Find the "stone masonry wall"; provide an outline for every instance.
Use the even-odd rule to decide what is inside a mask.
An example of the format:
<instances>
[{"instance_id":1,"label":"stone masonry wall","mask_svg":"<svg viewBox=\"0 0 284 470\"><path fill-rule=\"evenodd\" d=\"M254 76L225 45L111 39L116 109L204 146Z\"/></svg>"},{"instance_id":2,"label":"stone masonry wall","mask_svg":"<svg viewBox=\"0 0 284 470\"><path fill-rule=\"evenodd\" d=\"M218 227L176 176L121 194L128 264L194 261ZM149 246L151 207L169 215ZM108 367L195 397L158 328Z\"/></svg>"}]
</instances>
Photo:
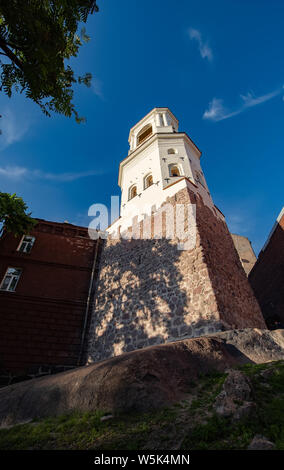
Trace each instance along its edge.
<instances>
[{"instance_id":1,"label":"stone masonry wall","mask_svg":"<svg viewBox=\"0 0 284 470\"><path fill-rule=\"evenodd\" d=\"M237 252L227 226L225 222L215 218L213 212L207 207L203 205L201 198L197 198L197 220L200 243L203 249L204 260L208 269L209 276L214 293L221 322L227 330L233 328L239 329L254 327L267 329L259 306L241 263Z\"/></svg>"},{"instance_id":2,"label":"stone masonry wall","mask_svg":"<svg viewBox=\"0 0 284 470\"><path fill-rule=\"evenodd\" d=\"M101 260L101 269L95 306L89 332L88 362L97 361L119 354L151 345L164 343L185 337L201 336L225 329L251 327L266 328L265 324L242 267L225 223L203 204L202 199L187 189L183 189L167 201L173 204L192 203L196 204L197 214L197 234L196 247L191 250L177 250L178 239L148 239L116 240L108 239ZM153 215L150 221L153 229ZM163 234L166 227L163 220Z\"/></svg>"}]
</instances>

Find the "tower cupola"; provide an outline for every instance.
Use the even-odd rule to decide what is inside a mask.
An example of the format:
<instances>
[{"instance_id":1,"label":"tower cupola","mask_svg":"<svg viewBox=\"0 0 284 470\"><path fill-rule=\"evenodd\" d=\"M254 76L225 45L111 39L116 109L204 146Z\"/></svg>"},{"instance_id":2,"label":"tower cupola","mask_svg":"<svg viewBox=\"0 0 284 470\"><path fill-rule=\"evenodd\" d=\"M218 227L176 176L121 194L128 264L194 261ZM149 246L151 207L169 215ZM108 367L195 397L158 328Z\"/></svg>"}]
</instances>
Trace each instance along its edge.
<instances>
[{"instance_id":1,"label":"tower cupola","mask_svg":"<svg viewBox=\"0 0 284 470\"><path fill-rule=\"evenodd\" d=\"M160 133L171 133L178 132L178 121L171 112L168 108L155 108L149 113L130 130L129 138L129 142L130 148L129 153L135 150L150 137L155 134Z\"/></svg>"},{"instance_id":2,"label":"tower cupola","mask_svg":"<svg viewBox=\"0 0 284 470\"><path fill-rule=\"evenodd\" d=\"M179 131L179 121L168 108L155 108L131 128L129 135L130 148L127 156L120 162L118 183L121 189L120 219L109 227L109 232L117 231L118 227L122 231L131 225L133 217L138 216L139 221L146 215L159 208L167 199L187 185L191 185L191 190L198 193L203 199L205 204L212 208L214 206L200 164L201 152L186 133Z\"/></svg>"}]
</instances>

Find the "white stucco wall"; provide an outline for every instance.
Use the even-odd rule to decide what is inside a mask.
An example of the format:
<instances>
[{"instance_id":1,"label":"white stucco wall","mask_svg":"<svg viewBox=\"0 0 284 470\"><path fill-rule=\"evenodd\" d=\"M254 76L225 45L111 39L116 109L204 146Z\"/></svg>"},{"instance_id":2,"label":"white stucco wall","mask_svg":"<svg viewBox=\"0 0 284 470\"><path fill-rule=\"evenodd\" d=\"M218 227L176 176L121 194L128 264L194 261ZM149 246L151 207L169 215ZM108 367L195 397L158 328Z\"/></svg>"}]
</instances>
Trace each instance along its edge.
<instances>
[{"instance_id":1,"label":"white stucco wall","mask_svg":"<svg viewBox=\"0 0 284 470\"><path fill-rule=\"evenodd\" d=\"M120 164L119 179L119 184L121 188L121 197L120 218L108 228L108 233L116 232L119 226L122 232L132 225L132 218L138 215L138 220L142 220L144 215L150 213L153 208L158 209L167 198L189 185L191 190L199 194L202 198L205 204L213 210L215 215L222 218L221 214L216 210L200 165L200 159L201 153L185 133L176 133L172 125L178 127L178 122L167 108L156 108L131 129L129 140L133 147L129 154ZM141 144L135 147L137 134L150 122L153 127L153 134ZM180 168L181 176L174 177L170 175L169 168L174 163ZM153 185L145 189L144 184L144 178L150 174L153 178ZM164 127L162 133L157 126L161 119L162 114L164 123L171 123L170 127ZM137 188L137 194L134 198L129 200L129 190L134 184ZM168 149L175 149L175 154L169 154ZM183 177L189 178L189 182L182 178Z\"/></svg>"},{"instance_id":2,"label":"white stucco wall","mask_svg":"<svg viewBox=\"0 0 284 470\"><path fill-rule=\"evenodd\" d=\"M153 134L160 133L174 132L178 132L178 121L170 111L168 108L155 108L142 119L134 126L131 128L129 136L129 147L130 145L129 153L135 150L138 146L137 137L141 130L148 125L152 125Z\"/></svg>"}]
</instances>

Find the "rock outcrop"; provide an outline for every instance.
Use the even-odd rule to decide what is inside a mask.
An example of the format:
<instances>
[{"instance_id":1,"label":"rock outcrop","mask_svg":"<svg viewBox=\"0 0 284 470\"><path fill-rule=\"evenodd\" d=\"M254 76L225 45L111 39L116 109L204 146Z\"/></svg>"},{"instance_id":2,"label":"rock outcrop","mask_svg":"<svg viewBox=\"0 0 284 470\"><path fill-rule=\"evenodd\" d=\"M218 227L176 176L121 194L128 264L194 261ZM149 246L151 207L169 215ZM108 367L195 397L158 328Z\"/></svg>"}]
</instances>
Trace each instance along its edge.
<instances>
[{"instance_id":1,"label":"rock outcrop","mask_svg":"<svg viewBox=\"0 0 284 470\"><path fill-rule=\"evenodd\" d=\"M247 378L245 374L238 370L230 370L220 393L217 397L215 403L215 409L216 413L224 417L231 417L235 420L238 420L252 413L255 408L255 405L252 400L252 388L248 378Z\"/></svg>"},{"instance_id":2,"label":"rock outcrop","mask_svg":"<svg viewBox=\"0 0 284 470\"><path fill-rule=\"evenodd\" d=\"M187 339L158 346L154 346L124 354L101 362L55 375L27 381L6 387L0 390L0 425L5 426L33 419L64 414L75 410L86 411L99 409L109 413L134 410L141 411L158 408L177 401L190 392L192 382L200 376L214 370L223 371L248 362L260 363L284 359L284 330L274 331L251 329L221 332L211 336Z\"/></svg>"},{"instance_id":3,"label":"rock outcrop","mask_svg":"<svg viewBox=\"0 0 284 470\"><path fill-rule=\"evenodd\" d=\"M275 444L267 439L265 436L257 435L253 438L253 439L248 447L248 450L274 450L275 448Z\"/></svg>"}]
</instances>

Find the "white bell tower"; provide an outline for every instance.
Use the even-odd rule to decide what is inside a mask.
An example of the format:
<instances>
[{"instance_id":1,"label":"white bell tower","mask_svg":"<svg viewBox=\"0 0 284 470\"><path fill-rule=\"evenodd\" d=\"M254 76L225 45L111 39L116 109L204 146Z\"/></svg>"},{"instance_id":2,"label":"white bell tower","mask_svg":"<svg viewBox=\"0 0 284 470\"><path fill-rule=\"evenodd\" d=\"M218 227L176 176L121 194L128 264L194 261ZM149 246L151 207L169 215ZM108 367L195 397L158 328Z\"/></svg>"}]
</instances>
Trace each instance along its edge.
<instances>
[{"instance_id":1,"label":"white bell tower","mask_svg":"<svg viewBox=\"0 0 284 470\"><path fill-rule=\"evenodd\" d=\"M223 215L214 205L200 166L201 153L186 133L178 131L178 121L168 108L155 108L131 129L129 138L130 148L128 155L119 165L119 185L122 191L121 202L121 216L107 229L111 236L107 237L101 256L99 277L89 333L88 356L90 362L97 361L145 347L191 337L198 337L224 330L251 328L266 329L260 309L241 264ZM179 242L184 240L183 226L196 229L193 237L189 231L188 245ZM190 217L190 211L182 210L185 205L196 208L194 222ZM175 223L176 233L166 231L169 227L168 221ZM184 212L184 219L178 219L177 214ZM164 210L170 209L164 218Z\"/></svg>"},{"instance_id":2,"label":"white bell tower","mask_svg":"<svg viewBox=\"0 0 284 470\"><path fill-rule=\"evenodd\" d=\"M198 192L206 204L211 208L215 207L211 198L200 164L201 152L185 132L178 132L179 122L168 108L155 108L130 129L129 140L130 148L127 157L120 162L118 183L121 189L120 218L111 225L108 230L109 233L116 232L119 226L120 231L126 230L131 224L133 217L138 216L138 221L143 219L144 215L156 210L170 197L188 185L192 191Z\"/></svg>"}]
</instances>

